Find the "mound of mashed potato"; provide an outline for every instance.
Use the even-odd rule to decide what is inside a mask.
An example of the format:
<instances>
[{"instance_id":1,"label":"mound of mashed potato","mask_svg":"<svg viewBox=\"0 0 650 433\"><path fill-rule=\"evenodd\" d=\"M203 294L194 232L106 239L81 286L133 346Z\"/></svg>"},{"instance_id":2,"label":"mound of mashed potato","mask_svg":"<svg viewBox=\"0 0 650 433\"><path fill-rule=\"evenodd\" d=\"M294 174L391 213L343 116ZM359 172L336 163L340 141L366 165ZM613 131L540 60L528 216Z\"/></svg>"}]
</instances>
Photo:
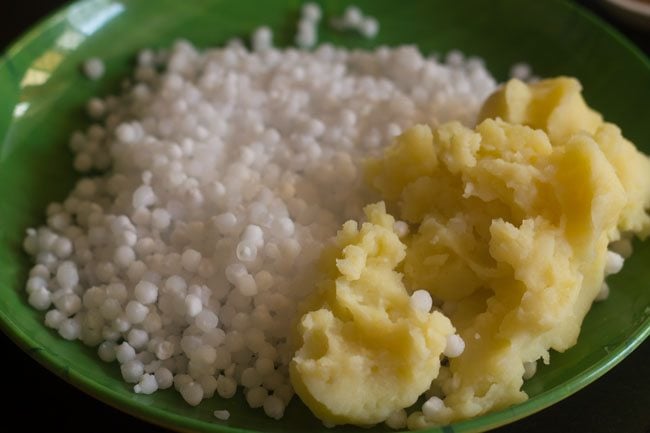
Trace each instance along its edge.
<instances>
[{"instance_id":1,"label":"mound of mashed potato","mask_svg":"<svg viewBox=\"0 0 650 433\"><path fill-rule=\"evenodd\" d=\"M512 79L487 100L475 130L452 121L433 130L420 124L405 132L381 157L367 162L367 182L382 195L391 213L410 225L410 234L399 240L392 216L384 212L383 203L367 207L368 223L347 222L337 236L337 247L323 253L323 261L328 268L297 327L297 352L291 364L291 379L297 393L316 415L330 423L367 425L383 421L400 409L408 407L427 389L437 389L441 398L434 410L414 411L408 418L409 429L445 424L509 406L528 398L521 389L526 367L540 359L549 363L549 350L564 351L576 343L584 316L601 290L610 253L607 245L632 232L645 238L650 232L650 160L621 135L621 130L586 105L578 80L563 77L527 84ZM464 353L450 360L443 374L438 374L446 337L458 331L465 344ZM428 290L437 306L432 314L409 309L408 294L420 289Z\"/></svg>"},{"instance_id":2,"label":"mound of mashed potato","mask_svg":"<svg viewBox=\"0 0 650 433\"><path fill-rule=\"evenodd\" d=\"M413 405L421 394L427 390L440 369L440 355L445 349L447 337L455 331L448 318L439 312L424 312L411 307L409 294L402 282L402 274L395 270L404 259L406 247L393 230L394 218L386 213L383 203L368 206L364 209L368 220L359 227L355 221L348 221L338 233L335 245L323 253L323 278L298 326L300 346L290 366L290 374L294 388L303 400L320 419L331 424L350 423L360 425L372 425L385 420L396 410Z\"/></svg>"}]
</instances>

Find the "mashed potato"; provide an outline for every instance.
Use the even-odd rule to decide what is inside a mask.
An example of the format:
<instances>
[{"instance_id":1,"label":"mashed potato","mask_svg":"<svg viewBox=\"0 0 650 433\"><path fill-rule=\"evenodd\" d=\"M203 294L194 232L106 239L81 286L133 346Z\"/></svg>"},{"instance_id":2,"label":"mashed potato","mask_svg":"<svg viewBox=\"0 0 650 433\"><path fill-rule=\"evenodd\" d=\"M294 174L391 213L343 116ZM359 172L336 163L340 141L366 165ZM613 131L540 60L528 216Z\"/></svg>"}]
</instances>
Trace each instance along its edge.
<instances>
[{"instance_id":1,"label":"mashed potato","mask_svg":"<svg viewBox=\"0 0 650 433\"><path fill-rule=\"evenodd\" d=\"M393 231L394 219L385 213L385 206L381 203L365 207L368 221L359 228L356 222L348 221L338 233L335 246L323 253L324 272L325 276L298 326L300 346L290 366L290 376L296 392L321 420L334 424L352 423L359 425L370 425L386 420L394 411L413 405L438 374L441 353L445 350L447 337L455 332L448 318L438 312L428 313L411 307L409 294L402 283L402 275L395 271L404 258L406 247Z\"/></svg>"},{"instance_id":2,"label":"mashed potato","mask_svg":"<svg viewBox=\"0 0 650 433\"><path fill-rule=\"evenodd\" d=\"M576 343L583 319L603 284L608 244L627 232L649 234L650 160L622 137L620 130L588 107L580 94L581 86L575 79L560 78L527 85L513 79L488 99L481 112L482 121L473 130L453 121L433 130L420 124L401 135L382 157L368 162L366 179L382 195L392 212L410 224L412 233L401 242L392 231L392 218L377 204L367 212L369 220L358 232L354 221L345 224L337 239L339 250L322 255L325 262L337 263L337 272L329 270L298 326L300 346L292 363L292 381L298 393L315 414L328 422L366 425L387 419L392 411L409 406L429 385L442 390L443 400L434 411L414 412L408 418L409 428L448 423L519 403L528 397L521 389L526 363L549 360L549 349L564 351ZM407 308L409 292L426 288L454 326L438 313L417 316ZM455 329L465 341L465 351L437 378L444 337ZM384 239L368 250L366 237ZM398 322L400 338L387 331Z\"/></svg>"}]
</instances>

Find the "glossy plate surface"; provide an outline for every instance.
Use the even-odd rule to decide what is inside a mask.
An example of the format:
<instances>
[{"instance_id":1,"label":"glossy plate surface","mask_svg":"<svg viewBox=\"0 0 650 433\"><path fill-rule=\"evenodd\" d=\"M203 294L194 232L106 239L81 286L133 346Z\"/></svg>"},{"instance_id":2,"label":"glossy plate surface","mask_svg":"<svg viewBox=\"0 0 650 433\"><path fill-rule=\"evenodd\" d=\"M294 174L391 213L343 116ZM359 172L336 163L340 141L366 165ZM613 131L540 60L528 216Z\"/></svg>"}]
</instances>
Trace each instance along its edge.
<instances>
[{"instance_id":1,"label":"glossy plate surface","mask_svg":"<svg viewBox=\"0 0 650 433\"><path fill-rule=\"evenodd\" d=\"M291 43L301 1L285 0L158 0L154 2L90 0L73 4L43 22L11 46L0 61L0 297L0 325L9 336L45 366L92 395L131 414L176 430L208 432L382 432L387 428L361 429L343 426L332 430L322 427L296 398L280 423L269 419L259 410L247 409L241 396L225 401L215 398L195 408L187 406L174 391L159 392L151 396L135 395L120 377L118 365L99 362L94 350L77 343L65 341L42 325L43 315L28 306L23 288L30 262L20 248L25 229L43 222L46 203L64 198L75 181L66 139L75 128L89 124L81 107L92 94L106 95L119 89L119 81L128 73L138 48L167 45L181 36L203 47L219 44L234 36L245 37L257 26L265 23L273 28L277 45ZM481 56L498 79L504 79L511 64L526 60L538 76L573 75L582 81L588 103L622 127L625 135L650 154L650 61L605 25L567 3L557 1L483 0L416 0L405 2L354 0L362 10L378 18L382 28L377 39L368 41L354 35L337 33L321 25L320 40L348 46L368 48L381 44L416 43L424 53L458 48L469 55ZM518 406L429 432L479 432L516 420L561 400L604 374L650 334L650 242L636 243L634 254L620 274L610 278L612 293L608 300L593 307L584 324L579 344L564 354L552 354L552 362L524 386L531 399ZM107 63L107 75L97 83L87 80L78 72L81 61L96 55ZM340 15L347 2L326 2L325 16ZM219 422L211 415L214 409L229 409L232 415L228 422Z\"/></svg>"}]
</instances>

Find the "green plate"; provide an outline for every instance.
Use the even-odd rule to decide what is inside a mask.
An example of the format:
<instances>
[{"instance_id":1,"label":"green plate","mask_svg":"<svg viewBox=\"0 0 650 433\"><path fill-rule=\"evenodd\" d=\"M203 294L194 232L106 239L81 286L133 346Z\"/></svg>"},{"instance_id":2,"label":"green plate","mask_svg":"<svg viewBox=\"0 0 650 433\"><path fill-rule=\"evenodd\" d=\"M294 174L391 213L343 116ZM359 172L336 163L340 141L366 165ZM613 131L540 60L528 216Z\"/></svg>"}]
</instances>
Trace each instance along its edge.
<instances>
[{"instance_id":1,"label":"green plate","mask_svg":"<svg viewBox=\"0 0 650 433\"><path fill-rule=\"evenodd\" d=\"M270 420L261 411L248 409L240 397L225 401L215 398L192 409L175 392L167 391L148 396L132 394L131 387L121 381L117 365L99 362L94 351L78 342L66 342L44 327L42 314L28 306L23 288L30 262L20 248L25 228L43 223L46 203L64 198L75 179L66 140L73 129L88 124L81 108L90 95L114 92L132 64L133 57L139 48L165 45L182 36L202 46L219 44L234 36L246 37L257 25L268 24L275 30L277 44L290 44L301 2L297 0L178 0L137 1L91 0L70 5L34 28L14 44L0 60L0 270L0 323L4 331L43 365L95 397L136 416L176 430L208 432L331 432L318 423L296 398L281 422ZM570 4L561 1L483 0L442 1L426 0L401 2L354 0L363 10L379 19L382 28L377 39L371 41L321 28L321 39L346 46L371 47L380 44L416 43L423 52L445 52L453 48L483 57L496 77L504 79L511 63L527 60L539 76L575 75L583 82L588 102L622 127L625 135L650 154L647 122L650 117L650 61L605 24ZM479 432L516 420L559 401L598 378L639 345L650 332L650 266L650 242L636 243L635 253L622 272L611 279L612 294L607 301L594 306L586 319L578 345L565 353L552 355L552 365L543 368L524 387L531 397L525 404L429 432ZM107 64L107 76L98 82L89 81L79 74L79 63L91 56L100 56ZM340 14L347 1L323 2L326 15ZM216 408L232 411L228 422L218 422L211 414ZM335 432L387 432L383 426L369 430L340 426Z\"/></svg>"}]
</instances>

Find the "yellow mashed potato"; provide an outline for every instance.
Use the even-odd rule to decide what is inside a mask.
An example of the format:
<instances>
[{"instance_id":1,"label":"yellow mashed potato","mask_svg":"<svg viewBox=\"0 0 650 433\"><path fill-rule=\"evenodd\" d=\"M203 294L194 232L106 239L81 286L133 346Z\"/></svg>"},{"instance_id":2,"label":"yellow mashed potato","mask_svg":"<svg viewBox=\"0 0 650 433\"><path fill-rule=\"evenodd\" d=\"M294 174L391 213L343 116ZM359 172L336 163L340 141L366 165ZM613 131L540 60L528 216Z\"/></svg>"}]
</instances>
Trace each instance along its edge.
<instances>
[{"instance_id":1,"label":"yellow mashed potato","mask_svg":"<svg viewBox=\"0 0 650 433\"><path fill-rule=\"evenodd\" d=\"M406 247L393 231L394 218L386 214L384 204L380 203L364 208L368 220L359 228L355 221L348 221L338 233L335 246L323 252L324 277L298 326L300 346L290 366L290 373L295 390L315 414L322 420L332 424L352 423L359 425L371 425L386 420L394 411L414 404L419 396L428 389L432 381L438 374L441 354L445 348L447 336L455 332L448 318L437 312L430 313L411 308L409 294L402 282L402 275L395 270L404 259Z\"/></svg>"},{"instance_id":2,"label":"yellow mashed potato","mask_svg":"<svg viewBox=\"0 0 650 433\"><path fill-rule=\"evenodd\" d=\"M629 231L645 237L650 231L650 160L621 135L620 130L586 105L576 79L557 78L529 85L512 79L485 102L479 124L473 130L453 121L433 130L421 124L403 133L381 158L368 161L367 180L383 197L392 213L410 224L411 234L399 240L392 216L386 213L383 203L366 207L367 222L359 229L356 221L347 222L337 236L336 245L323 253L324 275L297 326L297 350L289 371L296 392L316 415L328 423L368 425L383 421L396 411L411 406L426 389L442 390L442 403L432 412L415 411L408 418L409 429L445 424L515 404L528 398L522 390L525 363L549 360L549 350L563 351L576 344L582 321L603 284L608 244ZM466 348L439 376L440 360L448 336L458 331ZM409 292L425 288L443 312L425 313L409 306Z\"/></svg>"}]
</instances>

